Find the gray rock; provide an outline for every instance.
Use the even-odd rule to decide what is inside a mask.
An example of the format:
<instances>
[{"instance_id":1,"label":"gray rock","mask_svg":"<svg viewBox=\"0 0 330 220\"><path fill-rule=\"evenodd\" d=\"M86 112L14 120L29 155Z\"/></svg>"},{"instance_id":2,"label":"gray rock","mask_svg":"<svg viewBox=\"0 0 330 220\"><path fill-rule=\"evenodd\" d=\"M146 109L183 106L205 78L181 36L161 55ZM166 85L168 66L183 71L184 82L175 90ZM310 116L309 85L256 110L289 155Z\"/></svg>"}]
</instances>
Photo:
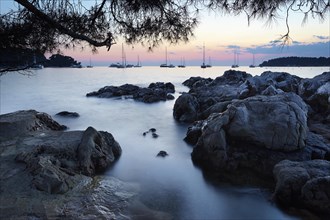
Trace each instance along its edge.
<instances>
[{"instance_id":1,"label":"gray rock","mask_svg":"<svg viewBox=\"0 0 330 220\"><path fill-rule=\"evenodd\" d=\"M57 115L65 117L79 117L80 115L76 112L62 111L56 114Z\"/></svg>"},{"instance_id":2,"label":"gray rock","mask_svg":"<svg viewBox=\"0 0 330 220\"><path fill-rule=\"evenodd\" d=\"M199 107L199 104L196 98L190 94L184 93L177 99L174 105L173 115L175 119L181 122L192 122L196 120Z\"/></svg>"},{"instance_id":3,"label":"gray rock","mask_svg":"<svg viewBox=\"0 0 330 220\"><path fill-rule=\"evenodd\" d=\"M182 83L184 85L190 88L191 90L191 88L195 88L208 85L209 83L213 81L213 79L209 78L204 78L197 76L199 77L191 77L187 80Z\"/></svg>"},{"instance_id":4,"label":"gray rock","mask_svg":"<svg viewBox=\"0 0 330 220\"><path fill-rule=\"evenodd\" d=\"M275 187L274 197L278 202L287 206L296 206L306 208L323 213L330 214L330 162L323 160L315 160L300 162L295 162L287 160L283 160L275 166L273 171L276 182L276 189Z\"/></svg>"},{"instance_id":5,"label":"gray rock","mask_svg":"<svg viewBox=\"0 0 330 220\"><path fill-rule=\"evenodd\" d=\"M330 113L330 72L324 72L323 74L313 77L315 78L309 79L303 79L300 84L299 87L298 93L312 108L316 113L320 113L325 116L329 115Z\"/></svg>"},{"instance_id":6,"label":"gray rock","mask_svg":"<svg viewBox=\"0 0 330 220\"><path fill-rule=\"evenodd\" d=\"M308 131L307 126L307 109L303 102L297 95L284 93L276 96L257 96L235 101L231 104L225 112L212 114L206 120L194 124L194 126L188 129L187 140L191 143L197 143L192 154L192 158L194 162L214 171L221 170L234 171L238 169L250 169L254 172L269 177L274 165L278 162L288 157L294 158L297 160L305 160L310 159L312 152L309 148L305 150ZM319 149L324 157L326 149Z\"/></svg>"},{"instance_id":7,"label":"gray rock","mask_svg":"<svg viewBox=\"0 0 330 220\"><path fill-rule=\"evenodd\" d=\"M12 113L1 115L0 121L0 125L1 129L0 137L7 138L19 136L22 134L29 132L45 130L65 130L66 126L60 124L55 121L47 114L38 112L34 110L30 110L26 111L19 111Z\"/></svg>"},{"instance_id":8,"label":"gray rock","mask_svg":"<svg viewBox=\"0 0 330 220\"><path fill-rule=\"evenodd\" d=\"M31 110L29 111L20 111L0 116L0 150L1 154L0 161L0 174L1 188L0 211L2 219L24 219L28 218L45 219L54 219L61 218L68 219L95 218L100 219L113 218L117 219L123 216L122 212L137 193L137 187L109 177L95 177L94 174L101 171L118 157L121 151L119 146L108 132L99 132L90 127L85 131L74 131L64 132L59 130L63 127L53 121L49 115ZM85 173L92 176L81 175ZM87 170L85 166L90 166Z\"/></svg>"},{"instance_id":9,"label":"gray rock","mask_svg":"<svg viewBox=\"0 0 330 220\"><path fill-rule=\"evenodd\" d=\"M222 76L218 77L212 81L209 85L210 87L214 86L225 85L234 85L238 86L243 83L249 78L253 76L243 71L230 70L226 70Z\"/></svg>"},{"instance_id":10,"label":"gray rock","mask_svg":"<svg viewBox=\"0 0 330 220\"><path fill-rule=\"evenodd\" d=\"M163 151L159 151L159 154L158 152L157 157L164 157L168 156L168 153L167 152L162 150Z\"/></svg>"},{"instance_id":11,"label":"gray rock","mask_svg":"<svg viewBox=\"0 0 330 220\"><path fill-rule=\"evenodd\" d=\"M79 163L80 168L85 175L91 176L98 172L105 170L114 160L120 156L121 152L121 148L110 133L104 132L97 132L93 127L88 127L84 133L82 137L81 142L77 149L77 156Z\"/></svg>"},{"instance_id":12,"label":"gray rock","mask_svg":"<svg viewBox=\"0 0 330 220\"><path fill-rule=\"evenodd\" d=\"M172 100L175 98L169 93L175 93L175 86L171 83L155 82L157 83L152 83L146 88L142 88L135 85L127 84L122 85L118 87L116 86L106 86L102 88L97 91L91 92L86 94L87 97L94 96L101 98L123 97L132 98L138 101L148 103L152 103L160 101Z\"/></svg>"}]
</instances>

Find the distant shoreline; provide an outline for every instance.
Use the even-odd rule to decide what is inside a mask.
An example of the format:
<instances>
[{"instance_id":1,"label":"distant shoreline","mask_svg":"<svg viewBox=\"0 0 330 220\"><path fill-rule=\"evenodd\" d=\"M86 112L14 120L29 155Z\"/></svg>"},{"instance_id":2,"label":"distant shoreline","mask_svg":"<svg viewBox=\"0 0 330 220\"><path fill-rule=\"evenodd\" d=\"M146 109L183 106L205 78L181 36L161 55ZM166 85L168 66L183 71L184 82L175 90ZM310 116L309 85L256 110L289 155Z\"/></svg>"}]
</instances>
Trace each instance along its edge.
<instances>
[{"instance_id":1,"label":"distant shoreline","mask_svg":"<svg viewBox=\"0 0 330 220\"><path fill-rule=\"evenodd\" d=\"M258 66L262 67L325 67L330 66L330 57L318 57L320 58L314 57L280 57L282 58L277 58L266 61L265 61Z\"/></svg>"}]
</instances>

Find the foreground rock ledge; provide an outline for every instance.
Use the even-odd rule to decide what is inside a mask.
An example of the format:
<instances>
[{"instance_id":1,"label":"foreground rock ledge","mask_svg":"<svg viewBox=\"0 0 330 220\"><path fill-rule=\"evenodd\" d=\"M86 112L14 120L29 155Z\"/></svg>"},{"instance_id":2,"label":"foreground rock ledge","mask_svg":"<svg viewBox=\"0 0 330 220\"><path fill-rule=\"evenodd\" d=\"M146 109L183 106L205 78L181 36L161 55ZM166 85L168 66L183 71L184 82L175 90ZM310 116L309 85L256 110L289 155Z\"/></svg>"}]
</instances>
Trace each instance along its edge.
<instances>
[{"instance_id":1,"label":"foreground rock ledge","mask_svg":"<svg viewBox=\"0 0 330 220\"><path fill-rule=\"evenodd\" d=\"M0 141L1 163L0 171L1 185L1 193L0 208L1 218L18 218L26 216L33 218L58 218L63 217L76 218L89 216L95 218L115 218L123 207L127 206L127 201L135 195L134 186L109 177L99 178L93 178L96 174L103 171L121 155L121 148L110 133L96 130L90 127L83 131L75 131L63 132L64 127L52 120L50 115L32 110L0 115Z\"/></svg>"}]
</instances>

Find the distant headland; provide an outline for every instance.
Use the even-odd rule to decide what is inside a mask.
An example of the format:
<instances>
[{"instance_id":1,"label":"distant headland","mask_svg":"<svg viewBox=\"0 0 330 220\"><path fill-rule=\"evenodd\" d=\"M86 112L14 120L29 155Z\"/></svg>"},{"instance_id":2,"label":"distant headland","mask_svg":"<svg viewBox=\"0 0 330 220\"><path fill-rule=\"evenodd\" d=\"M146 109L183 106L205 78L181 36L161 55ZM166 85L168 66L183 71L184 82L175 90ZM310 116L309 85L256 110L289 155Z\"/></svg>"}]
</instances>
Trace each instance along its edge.
<instances>
[{"instance_id":1,"label":"distant headland","mask_svg":"<svg viewBox=\"0 0 330 220\"><path fill-rule=\"evenodd\" d=\"M266 61L265 61L258 66L263 67L270 67L272 66L277 67L281 67L281 66L285 67L290 66L295 67L312 66L310 67L321 66L330 66L330 57L318 57L320 58L314 57L284 57L280 58L277 58Z\"/></svg>"}]
</instances>

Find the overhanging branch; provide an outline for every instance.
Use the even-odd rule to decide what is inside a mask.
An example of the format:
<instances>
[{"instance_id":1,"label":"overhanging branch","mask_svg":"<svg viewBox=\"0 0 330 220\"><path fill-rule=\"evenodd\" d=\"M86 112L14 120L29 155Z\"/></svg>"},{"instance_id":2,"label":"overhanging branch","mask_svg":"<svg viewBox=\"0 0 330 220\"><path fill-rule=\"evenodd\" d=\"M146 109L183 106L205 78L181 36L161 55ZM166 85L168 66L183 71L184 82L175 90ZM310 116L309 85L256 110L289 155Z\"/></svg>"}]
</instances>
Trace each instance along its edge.
<instances>
[{"instance_id":1,"label":"overhanging branch","mask_svg":"<svg viewBox=\"0 0 330 220\"><path fill-rule=\"evenodd\" d=\"M96 41L92 39L85 35L74 32L52 19L47 15L38 9L32 4L29 1L25 0L13 0L15 1L19 4L26 8L29 11L47 23L54 28L56 28L58 31L71 37L74 39L85 41L92 45L96 47L99 47L106 46L109 50L114 43L115 45L114 39L111 33L108 33L108 34L107 38L103 41Z\"/></svg>"}]
</instances>

